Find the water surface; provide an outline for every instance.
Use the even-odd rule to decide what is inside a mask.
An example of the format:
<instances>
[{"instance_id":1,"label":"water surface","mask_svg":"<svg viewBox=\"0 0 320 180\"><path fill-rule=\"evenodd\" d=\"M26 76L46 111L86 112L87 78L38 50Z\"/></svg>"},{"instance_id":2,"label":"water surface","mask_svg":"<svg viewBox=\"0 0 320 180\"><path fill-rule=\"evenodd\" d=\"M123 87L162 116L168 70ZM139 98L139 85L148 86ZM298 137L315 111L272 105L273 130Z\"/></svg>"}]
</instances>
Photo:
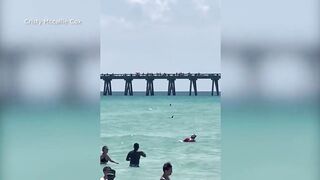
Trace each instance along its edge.
<instances>
[{"instance_id":1,"label":"water surface","mask_svg":"<svg viewBox=\"0 0 320 180\"><path fill-rule=\"evenodd\" d=\"M159 179L162 173L162 167L165 162L170 161L173 166L173 170L172 179L178 180L211 179L220 179L220 158L221 154L220 139L220 97L212 96L153 96L149 97L143 96L103 96L101 99L101 145L108 145L110 157L121 164L118 165L110 164L117 172L117 179L125 180L142 179L146 180ZM125 158L135 142L140 143L140 149L146 153L147 157L140 160L140 168L129 168ZM190 135L195 132L198 135L196 143L182 143L178 141Z\"/></svg>"}]
</instances>

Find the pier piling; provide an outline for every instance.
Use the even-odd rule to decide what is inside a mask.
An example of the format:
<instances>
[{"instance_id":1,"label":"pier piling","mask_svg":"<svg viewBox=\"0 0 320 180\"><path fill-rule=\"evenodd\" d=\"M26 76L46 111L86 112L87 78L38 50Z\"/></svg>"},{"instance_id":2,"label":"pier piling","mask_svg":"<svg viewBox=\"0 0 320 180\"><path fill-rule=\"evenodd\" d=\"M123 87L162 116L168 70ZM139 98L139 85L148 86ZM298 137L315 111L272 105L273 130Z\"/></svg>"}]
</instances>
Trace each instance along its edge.
<instances>
[{"instance_id":1,"label":"pier piling","mask_svg":"<svg viewBox=\"0 0 320 180\"><path fill-rule=\"evenodd\" d=\"M111 80L112 79L104 79L104 84L103 95L107 96L108 95L112 95Z\"/></svg>"},{"instance_id":2,"label":"pier piling","mask_svg":"<svg viewBox=\"0 0 320 180\"><path fill-rule=\"evenodd\" d=\"M175 78L169 78L168 81L168 96L170 96L172 94L174 97L176 95L175 86Z\"/></svg>"},{"instance_id":3,"label":"pier piling","mask_svg":"<svg viewBox=\"0 0 320 180\"><path fill-rule=\"evenodd\" d=\"M154 91L153 80L155 79L151 78L147 78L146 81L147 81L146 90L146 96L150 96L148 95L154 96Z\"/></svg>"},{"instance_id":4,"label":"pier piling","mask_svg":"<svg viewBox=\"0 0 320 180\"><path fill-rule=\"evenodd\" d=\"M194 77L189 79L190 81L189 96L191 96L192 92L192 86L194 90L194 95L197 96L197 83L196 85L197 78Z\"/></svg>"},{"instance_id":5,"label":"pier piling","mask_svg":"<svg viewBox=\"0 0 320 180\"><path fill-rule=\"evenodd\" d=\"M213 82L215 82L216 91L216 95L219 96L220 96L219 86L218 83L218 79L217 79Z\"/></svg>"},{"instance_id":6,"label":"pier piling","mask_svg":"<svg viewBox=\"0 0 320 180\"><path fill-rule=\"evenodd\" d=\"M127 96L129 92L130 97L131 96L133 95L132 80L134 80L130 78L126 78L125 81L125 88L124 95Z\"/></svg>"}]
</instances>

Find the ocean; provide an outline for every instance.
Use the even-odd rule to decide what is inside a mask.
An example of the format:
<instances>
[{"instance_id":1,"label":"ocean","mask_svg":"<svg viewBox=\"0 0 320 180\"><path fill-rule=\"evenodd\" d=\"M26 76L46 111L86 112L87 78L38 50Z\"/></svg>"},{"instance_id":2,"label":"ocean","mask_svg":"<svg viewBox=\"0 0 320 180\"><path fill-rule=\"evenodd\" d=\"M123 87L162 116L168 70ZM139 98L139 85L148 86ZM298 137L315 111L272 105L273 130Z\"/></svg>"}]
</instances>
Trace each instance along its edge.
<instances>
[{"instance_id":1,"label":"ocean","mask_svg":"<svg viewBox=\"0 0 320 180\"><path fill-rule=\"evenodd\" d=\"M100 172L98 161L99 149L99 104L81 106L72 104L51 104L45 103L43 104L34 104L7 106L3 107L0 111L0 180L15 180L19 179L32 180L39 180L43 179L47 180L92 179L97 179Z\"/></svg>"},{"instance_id":2,"label":"ocean","mask_svg":"<svg viewBox=\"0 0 320 180\"><path fill-rule=\"evenodd\" d=\"M101 97L101 108L98 102L88 106L76 106L68 104L59 104L55 106L51 104L37 105L2 106L0 113L0 179L7 180L25 179L29 180L84 179L99 179L102 175L102 168L99 164L99 153L103 145L108 145L110 157L121 164L110 164L117 172L116 180L141 180L158 179L162 173L162 164L170 160L173 166L172 180L196 179L201 180L222 179L231 180L235 179L254 180L281 180L285 179L296 180L319 180L320 174L320 142L319 99L309 100L298 103L275 102L265 103L258 101L247 103L232 104L227 102L219 97L200 94L202 96L155 96L151 97L141 96L115 96ZM129 168L125 158L135 142L140 143L140 148L147 154L147 158L141 158L141 168ZM177 142L193 133L198 134L197 143L183 143Z\"/></svg>"},{"instance_id":3,"label":"ocean","mask_svg":"<svg viewBox=\"0 0 320 180\"><path fill-rule=\"evenodd\" d=\"M167 96L164 94L156 94L156 96L146 96L142 94L131 96L101 96L101 120L100 125L101 133L101 147L105 145L109 146L109 156L120 164L107 163L116 171L116 179L125 180L133 180L140 179L149 180L160 179L162 172L162 167L165 162L171 162L173 168L172 179L179 180L188 180L201 179L199 180L214 179L219 180L221 172L221 134L220 111L220 97L216 96L210 96L210 93L204 94L200 94L200 96L186 96L185 94L176 96ZM132 150L134 143L140 143L140 149L146 153L146 158L141 157L140 162L140 168L130 168L128 163L125 159L128 152ZM178 142L194 133L197 134L196 143L184 143ZM101 165L101 169L105 166Z\"/></svg>"}]
</instances>

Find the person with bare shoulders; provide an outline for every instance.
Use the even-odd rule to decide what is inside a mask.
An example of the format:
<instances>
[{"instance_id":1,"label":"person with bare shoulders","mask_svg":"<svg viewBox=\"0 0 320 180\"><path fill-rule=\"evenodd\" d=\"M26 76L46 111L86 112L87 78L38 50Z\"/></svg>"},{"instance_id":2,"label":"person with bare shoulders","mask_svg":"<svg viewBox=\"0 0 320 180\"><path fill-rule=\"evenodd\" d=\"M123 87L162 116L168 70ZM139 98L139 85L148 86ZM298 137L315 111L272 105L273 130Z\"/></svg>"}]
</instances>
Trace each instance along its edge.
<instances>
[{"instance_id":1,"label":"person with bare shoulders","mask_svg":"<svg viewBox=\"0 0 320 180\"><path fill-rule=\"evenodd\" d=\"M103 146L102 149L102 153L100 157L100 164L107 164L108 161L112 162L116 164L120 164L119 163L114 161L110 158L108 154L108 150L109 150L107 146Z\"/></svg>"},{"instance_id":2,"label":"person with bare shoulders","mask_svg":"<svg viewBox=\"0 0 320 180\"><path fill-rule=\"evenodd\" d=\"M138 151L139 147L139 144L137 143L135 143L133 147L134 147L134 150L131 151L127 154L126 161L130 161L130 165L128 166L133 167L139 167L140 159L141 155L142 157L146 157L146 154L142 151Z\"/></svg>"},{"instance_id":3,"label":"person with bare shoulders","mask_svg":"<svg viewBox=\"0 0 320 180\"><path fill-rule=\"evenodd\" d=\"M160 179L161 180L170 180L170 177L169 177L172 173L172 166L170 162L168 162L164 164L163 167L163 174Z\"/></svg>"}]
</instances>

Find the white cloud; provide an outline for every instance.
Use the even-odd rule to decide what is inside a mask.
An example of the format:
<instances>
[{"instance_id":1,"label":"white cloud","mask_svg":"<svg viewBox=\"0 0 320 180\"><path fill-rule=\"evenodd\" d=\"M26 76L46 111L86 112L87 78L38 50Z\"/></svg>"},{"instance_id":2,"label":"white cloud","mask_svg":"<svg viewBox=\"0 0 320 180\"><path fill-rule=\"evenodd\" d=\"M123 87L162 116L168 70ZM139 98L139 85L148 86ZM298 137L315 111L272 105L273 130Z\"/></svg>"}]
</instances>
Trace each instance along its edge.
<instances>
[{"instance_id":1,"label":"white cloud","mask_svg":"<svg viewBox=\"0 0 320 180\"><path fill-rule=\"evenodd\" d=\"M208 4L206 0L192 0L195 5L195 8L199 11L204 15L205 15L209 12L211 8Z\"/></svg>"},{"instance_id":2,"label":"white cloud","mask_svg":"<svg viewBox=\"0 0 320 180\"><path fill-rule=\"evenodd\" d=\"M103 15L101 18L101 26L104 28L108 28L116 26L118 26L126 28L132 28L133 26L133 24L125 19L124 17L117 17L113 16Z\"/></svg>"},{"instance_id":3,"label":"white cloud","mask_svg":"<svg viewBox=\"0 0 320 180\"><path fill-rule=\"evenodd\" d=\"M150 20L155 21L161 21L165 22L169 20L169 17L165 14L171 10L170 6L178 1L176 0L128 0L128 3L133 5L137 5L141 7L143 11L143 13L147 15Z\"/></svg>"},{"instance_id":4,"label":"white cloud","mask_svg":"<svg viewBox=\"0 0 320 180\"><path fill-rule=\"evenodd\" d=\"M128 0L129 3L134 4L141 4L142 5L147 3L151 0Z\"/></svg>"},{"instance_id":5,"label":"white cloud","mask_svg":"<svg viewBox=\"0 0 320 180\"><path fill-rule=\"evenodd\" d=\"M145 15L152 21L168 22L170 20L169 13L168 13L173 5L179 2L186 2L187 0L126 0L129 4L141 7L142 10ZM201 15L207 15L207 13L212 9L207 1L208 0L189 0L193 3L194 7L195 10L201 13Z\"/></svg>"}]
</instances>

